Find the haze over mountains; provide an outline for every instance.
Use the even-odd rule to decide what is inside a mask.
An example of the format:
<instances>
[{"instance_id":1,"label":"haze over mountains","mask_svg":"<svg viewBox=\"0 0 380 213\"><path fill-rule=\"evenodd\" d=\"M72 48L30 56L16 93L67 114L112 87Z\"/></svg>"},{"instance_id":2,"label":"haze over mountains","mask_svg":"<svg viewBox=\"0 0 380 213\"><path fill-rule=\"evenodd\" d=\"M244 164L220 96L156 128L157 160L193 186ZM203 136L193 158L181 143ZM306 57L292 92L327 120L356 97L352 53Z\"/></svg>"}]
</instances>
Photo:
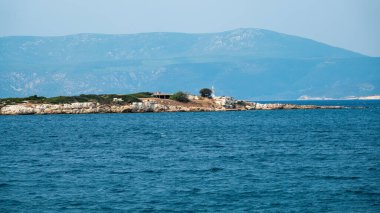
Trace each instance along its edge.
<instances>
[{"instance_id":1,"label":"haze over mountains","mask_svg":"<svg viewBox=\"0 0 380 213\"><path fill-rule=\"evenodd\" d=\"M200 88L215 86L217 95L227 95L250 100L293 100L303 96L338 98L348 96L364 96L380 94L380 58L370 57L303 38L259 29L238 29L219 33L199 34L167 33L150 33L123 35L84 34L54 37L41 37L19 36L0 38L0 97L17 97L37 94L45 96L116 93L121 94L145 91L175 92L181 89L196 94Z\"/></svg>"}]
</instances>

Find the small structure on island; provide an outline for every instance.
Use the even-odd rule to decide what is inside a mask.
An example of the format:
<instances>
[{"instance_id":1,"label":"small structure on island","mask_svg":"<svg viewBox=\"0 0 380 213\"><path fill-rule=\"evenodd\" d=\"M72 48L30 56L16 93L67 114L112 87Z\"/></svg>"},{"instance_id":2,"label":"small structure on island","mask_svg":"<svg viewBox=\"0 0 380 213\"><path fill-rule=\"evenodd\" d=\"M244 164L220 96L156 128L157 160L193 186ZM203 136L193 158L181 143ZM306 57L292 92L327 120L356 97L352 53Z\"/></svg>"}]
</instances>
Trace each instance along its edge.
<instances>
[{"instance_id":1,"label":"small structure on island","mask_svg":"<svg viewBox=\"0 0 380 213\"><path fill-rule=\"evenodd\" d=\"M237 102L238 101L233 98L228 96L218 96L220 97L215 97L213 98L216 104L220 106L222 106L228 108L234 108L234 106Z\"/></svg>"},{"instance_id":2,"label":"small structure on island","mask_svg":"<svg viewBox=\"0 0 380 213\"><path fill-rule=\"evenodd\" d=\"M187 94L188 99L191 100L199 100L199 96L190 94Z\"/></svg>"},{"instance_id":3,"label":"small structure on island","mask_svg":"<svg viewBox=\"0 0 380 213\"><path fill-rule=\"evenodd\" d=\"M156 92L152 94L152 97L162 99L169 99L172 94L157 92Z\"/></svg>"},{"instance_id":4,"label":"small structure on island","mask_svg":"<svg viewBox=\"0 0 380 213\"><path fill-rule=\"evenodd\" d=\"M215 98L216 96L216 92L214 86L212 86L211 91L212 91L211 98Z\"/></svg>"},{"instance_id":5,"label":"small structure on island","mask_svg":"<svg viewBox=\"0 0 380 213\"><path fill-rule=\"evenodd\" d=\"M119 103L117 102L123 102L123 99L121 98L113 98L113 102Z\"/></svg>"}]
</instances>

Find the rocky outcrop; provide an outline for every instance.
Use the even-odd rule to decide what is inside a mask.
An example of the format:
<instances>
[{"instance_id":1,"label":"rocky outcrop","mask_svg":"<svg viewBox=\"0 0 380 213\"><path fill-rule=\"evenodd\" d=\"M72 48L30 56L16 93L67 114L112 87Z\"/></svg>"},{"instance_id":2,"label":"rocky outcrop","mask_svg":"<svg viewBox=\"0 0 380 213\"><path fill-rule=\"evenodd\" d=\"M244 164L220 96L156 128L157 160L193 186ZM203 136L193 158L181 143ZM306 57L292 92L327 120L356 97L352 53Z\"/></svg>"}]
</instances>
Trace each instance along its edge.
<instances>
[{"instance_id":1,"label":"rocky outcrop","mask_svg":"<svg viewBox=\"0 0 380 213\"><path fill-rule=\"evenodd\" d=\"M157 103L153 101L151 102L141 102L133 103L130 108L126 111L124 112L187 112L208 111L216 111L223 110L211 105L209 106L196 106L176 104L171 105L169 104Z\"/></svg>"},{"instance_id":2,"label":"rocky outcrop","mask_svg":"<svg viewBox=\"0 0 380 213\"><path fill-rule=\"evenodd\" d=\"M5 106L0 109L0 114L4 115L23 114L78 114L91 113L110 112L110 107L103 107L99 104L90 102L83 103L61 104L25 104L9 105Z\"/></svg>"},{"instance_id":3,"label":"rocky outcrop","mask_svg":"<svg viewBox=\"0 0 380 213\"><path fill-rule=\"evenodd\" d=\"M199 105L174 104L171 102L166 103L162 102L158 103L154 101L145 101L141 102L137 102L130 104L103 104L91 102L64 104L33 104L27 103L12 105L0 106L0 115L15 115L38 114L79 114L102 113L112 113L155 112L188 112L211 111L247 110L268 110L291 109L338 109L343 107L335 106L324 106L304 105L282 104L264 104L240 101L232 106L225 107L217 104Z\"/></svg>"},{"instance_id":4,"label":"rocky outcrop","mask_svg":"<svg viewBox=\"0 0 380 213\"><path fill-rule=\"evenodd\" d=\"M152 102L138 102L130 104L121 105L117 104L110 105L106 104L102 104L90 102L86 102L84 103L60 104L25 104L9 105L1 107L0 111L0 115L16 115L39 114L79 114L102 113L118 113L141 112L165 112L188 111L216 111L212 108L197 108L182 106L167 105L159 104Z\"/></svg>"}]
</instances>

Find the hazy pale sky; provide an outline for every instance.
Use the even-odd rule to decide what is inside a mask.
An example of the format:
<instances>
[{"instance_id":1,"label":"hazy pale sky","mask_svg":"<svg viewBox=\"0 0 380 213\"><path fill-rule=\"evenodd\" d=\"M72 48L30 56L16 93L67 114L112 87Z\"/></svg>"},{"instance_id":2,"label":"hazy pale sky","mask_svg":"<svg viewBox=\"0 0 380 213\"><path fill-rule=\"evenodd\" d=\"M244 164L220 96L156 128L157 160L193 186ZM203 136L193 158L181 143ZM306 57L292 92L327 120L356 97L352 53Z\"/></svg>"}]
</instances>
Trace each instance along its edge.
<instances>
[{"instance_id":1,"label":"hazy pale sky","mask_svg":"<svg viewBox=\"0 0 380 213\"><path fill-rule=\"evenodd\" d=\"M125 34L144 32L186 32L193 33L216 32L240 28L261 28L304 37L372 56L380 56L380 0L102 0L0 0L0 36L21 35L39 35L43 36L85 33Z\"/></svg>"}]
</instances>

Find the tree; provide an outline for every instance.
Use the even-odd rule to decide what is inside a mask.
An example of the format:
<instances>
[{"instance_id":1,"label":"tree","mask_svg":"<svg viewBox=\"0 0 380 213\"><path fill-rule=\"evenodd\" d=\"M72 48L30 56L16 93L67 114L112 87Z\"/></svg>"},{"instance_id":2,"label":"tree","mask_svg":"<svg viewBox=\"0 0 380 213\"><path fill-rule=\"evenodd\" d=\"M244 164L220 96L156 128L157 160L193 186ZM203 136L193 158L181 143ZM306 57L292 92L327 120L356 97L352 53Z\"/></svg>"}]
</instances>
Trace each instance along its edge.
<instances>
[{"instance_id":1,"label":"tree","mask_svg":"<svg viewBox=\"0 0 380 213\"><path fill-rule=\"evenodd\" d=\"M180 91L170 96L170 99L173 100L180 102L186 103L190 101L188 98L187 94L184 93Z\"/></svg>"},{"instance_id":2,"label":"tree","mask_svg":"<svg viewBox=\"0 0 380 213\"><path fill-rule=\"evenodd\" d=\"M202 97L204 97L211 98L212 96L212 90L208 88L204 88L199 91L199 92Z\"/></svg>"},{"instance_id":3,"label":"tree","mask_svg":"<svg viewBox=\"0 0 380 213\"><path fill-rule=\"evenodd\" d=\"M30 96L24 99L28 100L31 100L36 101L46 99L46 97L42 96L41 96L34 95Z\"/></svg>"}]
</instances>

